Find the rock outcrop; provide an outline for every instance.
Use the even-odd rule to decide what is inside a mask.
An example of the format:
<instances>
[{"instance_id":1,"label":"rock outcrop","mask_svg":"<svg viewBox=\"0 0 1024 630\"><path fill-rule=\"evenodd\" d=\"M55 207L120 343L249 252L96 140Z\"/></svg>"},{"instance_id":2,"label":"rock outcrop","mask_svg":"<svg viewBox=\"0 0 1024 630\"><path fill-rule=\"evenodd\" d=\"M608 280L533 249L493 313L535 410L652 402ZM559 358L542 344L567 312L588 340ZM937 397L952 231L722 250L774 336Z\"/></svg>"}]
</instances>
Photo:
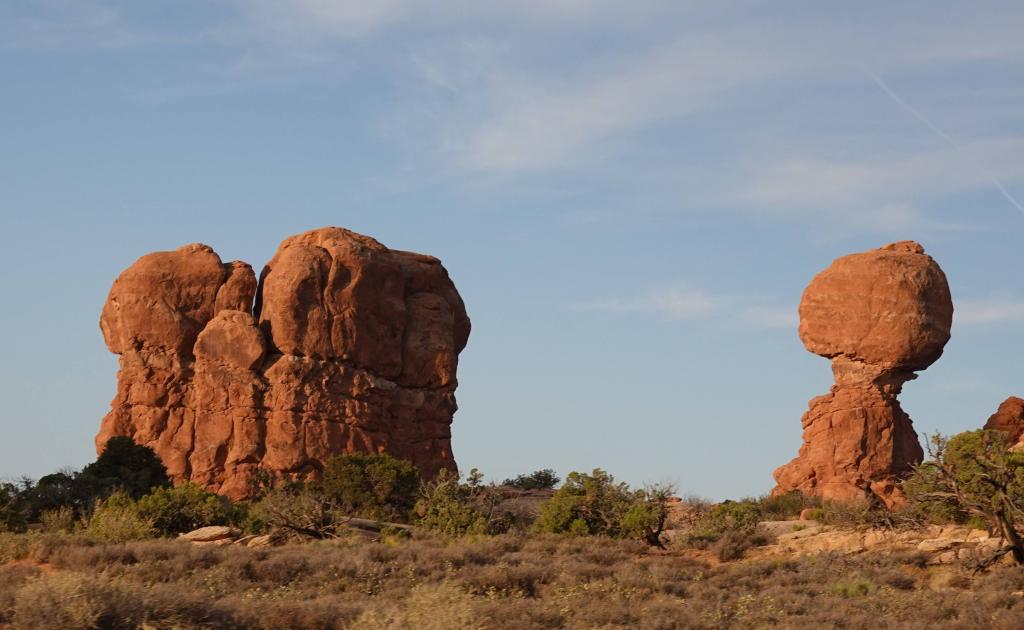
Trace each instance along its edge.
<instances>
[{"instance_id":1,"label":"rock outcrop","mask_svg":"<svg viewBox=\"0 0 1024 630\"><path fill-rule=\"evenodd\" d=\"M803 442L798 457L775 471L776 495L795 490L826 499L847 502L877 499L889 506L902 499L896 483L924 455L910 419L896 399L904 383L937 360L950 336L953 308L947 281L940 267L917 242L903 241L874 250L839 258L811 281L800 302L800 337L808 350L831 360L835 382L829 394L813 399L803 417Z\"/></svg>"},{"instance_id":2,"label":"rock outcrop","mask_svg":"<svg viewBox=\"0 0 1024 630\"><path fill-rule=\"evenodd\" d=\"M988 420L983 428L989 430L998 430L1006 434L1007 443L1012 448L1024 448L1022 441L1024 434L1024 399L1017 397L1011 396L1002 403L997 410Z\"/></svg>"},{"instance_id":3,"label":"rock outcrop","mask_svg":"<svg viewBox=\"0 0 1024 630\"><path fill-rule=\"evenodd\" d=\"M384 452L415 462L428 478L442 469L456 470L450 446L458 355L467 343L470 327L464 304L442 264L434 257L388 249L373 239L339 228L323 228L287 238L257 280L250 265L240 262L224 263L210 247L198 244L145 255L116 278L99 321L109 350L119 355L118 392L95 440L99 452L113 436L124 435L155 449L175 481L189 480L233 498L246 497L257 470L303 478L316 477L327 457L344 452Z\"/></svg>"}]
</instances>

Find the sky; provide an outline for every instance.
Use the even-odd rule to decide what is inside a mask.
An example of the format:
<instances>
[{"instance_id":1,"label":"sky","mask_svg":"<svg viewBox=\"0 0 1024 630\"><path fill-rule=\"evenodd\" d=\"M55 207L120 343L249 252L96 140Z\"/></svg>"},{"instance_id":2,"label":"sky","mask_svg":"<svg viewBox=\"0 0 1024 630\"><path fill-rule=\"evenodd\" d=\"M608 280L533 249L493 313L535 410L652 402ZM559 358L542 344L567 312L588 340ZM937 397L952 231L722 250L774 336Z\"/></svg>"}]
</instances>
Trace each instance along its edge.
<instances>
[{"instance_id":1,"label":"sky","mask_svg":"<svg viewBox=\"0 0 1024 630\"><path fill-rule=\"evenodd\" d=\"M97 321L113 278L142 254L198 241L261 269L284 236L332 224L369 234L389 246L440 257L466 301L474 330L460 363L453 446L460 469L480 468L492 481L549 466L560 473L601 467L628 483L671 482L683 493L716 499L763 494L773 487L772 471L796 455L808 399L826 393L832 382L828 361L806 351L796 335L796 306L808 281L838 256L909 238L921 242L947 273L956 306L952 338L942 359L905 387L901 400L920 433L952 433L981 426L1006 396L1022 393L1024 187L1024 6L1017 2L728 2L564 0L481 2L474 0L206 0L200 1L8 0L0 4L0 310L6 360L0 362L0 478L44 474L94 460L93 438L115 392L117 358L105 349Z\"/></svg>"}]
</instances>

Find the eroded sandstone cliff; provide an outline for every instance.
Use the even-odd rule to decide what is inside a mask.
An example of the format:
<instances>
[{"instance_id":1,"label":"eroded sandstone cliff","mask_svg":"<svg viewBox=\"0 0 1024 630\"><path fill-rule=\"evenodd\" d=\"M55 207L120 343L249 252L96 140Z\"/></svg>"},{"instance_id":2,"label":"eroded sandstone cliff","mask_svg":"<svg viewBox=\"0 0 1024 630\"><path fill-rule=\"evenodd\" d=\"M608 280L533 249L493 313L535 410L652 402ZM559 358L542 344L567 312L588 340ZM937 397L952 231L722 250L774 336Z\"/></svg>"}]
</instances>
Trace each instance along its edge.
<instances>
[{"instance_id":1,"label":"eroded sandstone cliff","mask_svg":"<svg viewBox=\"0 0 1024 630\"><path fill-rule=\"evenodd\" d=\"M440 262L434 257L388 249L373 239L341 228L322 228L285 239L257 281L251 266L241 262L224 263L210 247L198 244L145 255L116 278L99 321L109 350L120 355L117 394L95 440L99 451L112 436L125 435L156 450L175 481L190 480L233 498L246 497L257 469L304 478L315 476L326 458L342 452L385 452L415 462L428 478L442 469L456 470L450 446L450 427L455 409L457 357L467 342L471 326L461 298Z\"/></svg>"}]
</instances>

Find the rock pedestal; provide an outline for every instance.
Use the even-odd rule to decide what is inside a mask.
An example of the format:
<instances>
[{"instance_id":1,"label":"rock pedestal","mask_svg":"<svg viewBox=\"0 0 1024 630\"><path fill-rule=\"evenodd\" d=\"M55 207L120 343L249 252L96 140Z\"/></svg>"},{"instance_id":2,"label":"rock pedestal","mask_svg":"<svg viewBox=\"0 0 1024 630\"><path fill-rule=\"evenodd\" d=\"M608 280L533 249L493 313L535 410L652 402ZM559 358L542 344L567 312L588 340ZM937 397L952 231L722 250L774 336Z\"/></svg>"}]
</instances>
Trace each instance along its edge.
<instances>
[{"instance_id":1,"label":"rock pedestal","mask_svg":"<svg viewBox=\"0 0 1024 630\"><path fill-rule=\"evenodd\" d=\"M341 228L322 228L285 239L257 281L251 267L239 261L225 264L209 246L196 244L143 256L115 280L99 321L109 350L120 355L118 392L95 440L99 452L113 436L124 435L157 451L174 481L190 480L234 499L249 496L257 470L300 478L316 478L326 458L345 452L384 452L415 462L428 479L443 469L456 470L450 444L458 355L467 343L471 326L463 302L440 261L433 257L388 249L373 239Z\"/></svg>"},{"instance_id":2,"label":"rock pedestal","mask_svg":"<svg viewBox=\"0 0 1024 630\"><path fill-rule=\"evenodd\" d=\"M904 241L863 253L841 257L814 278L803 294L800 306L800 337L808 350L831 360L835 382L829 394L813 399L802 419L803 441L798 457L775 471L775 495L797 490L806 494L843 502L876 500L890 506L902 499L897 483L924 455L909 417L896 399L904 384L937 360L950 336L953 308L945 274L917 242Z\"/></svg>"}]
</instances>

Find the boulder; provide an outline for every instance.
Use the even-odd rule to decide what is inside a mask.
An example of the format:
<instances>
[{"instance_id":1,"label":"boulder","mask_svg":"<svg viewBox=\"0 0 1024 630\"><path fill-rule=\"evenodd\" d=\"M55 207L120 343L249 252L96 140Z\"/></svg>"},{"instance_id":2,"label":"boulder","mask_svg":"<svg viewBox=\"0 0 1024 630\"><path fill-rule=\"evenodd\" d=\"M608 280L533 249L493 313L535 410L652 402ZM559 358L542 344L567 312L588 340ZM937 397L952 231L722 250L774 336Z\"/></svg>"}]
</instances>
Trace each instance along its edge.
<instances>
[{"instance_id":1,"label":"boulder","mask_svg":"<svg viewBox=\"0 0 1024 630\"><path fill-rule=\"evenodd\" d=\"M232 527L224 526L207 526L187 533L181 534L178 539L190 542L197 543L210 543L223 541L232 542L241 536L241 531Z\"/></svg>"},{"instance_id":2,"label":"boulder","mask_svg":"<svg viewBox=\"0 0 1024 630\"><path fill-rule=\"evenodd\" d=\"M467 343L471 325L462 300L439 259L390 249L371 238L340 228L322 228L285 239L257 279L250 266L240 261L224 264L211 247L198 244L143 256L115 280L99 321L109 350L120 355L117 394L95 440L99 453L111 437L123 435L155 449L175 482L191 481L235 499L250 497L257 471L300 479L315 478L328 458L341 453L384 452L414 462L428 479L442 470L457 471L450 445L458 356Z\"/></svg>"},{"instance_id":3,"label":"boulder","mask_svg":"<svg viewBox=\"0 0 1024 630\"><path fill-rule=\"evenodd\" d=\"M1019 444L1024 433L1024 399L1012 396L1001 403L996 413L992 415L984 425L984 429L1001 431L1006 434L1007 442L1011 447Z\"/></svg>"},{"instance_id":4,"label":"boulder","mask_svg":"<svg viewBox=\"0 0 1024 630\"><path fill-rule=\"evenodd\" d=\"M803 441L798 457L775 471L776 495L798 490L805 494L843 502L878 501L891 506L902 499L897 483L924 456L909 416L902 409L897 398L904 384L939 358L950 335L953 307L947 281L940 267L917 242L903 241L869 251L840 258L813 279L801 298L799 332L806 349L831 360L835 383L829 394L813 399L802 419Z\"/></svg>"},{"instance_id":5,"label":"boulder","mask_svg":"<svg viewBox=\"0 0 1024 630\"><path fill-rule=\"evenodd\" d=\"M254 536L246 545L249 548L261 548L277 546L283 543L285 539L284 537L276 533Z\"/></svg>"}]
</instances>

